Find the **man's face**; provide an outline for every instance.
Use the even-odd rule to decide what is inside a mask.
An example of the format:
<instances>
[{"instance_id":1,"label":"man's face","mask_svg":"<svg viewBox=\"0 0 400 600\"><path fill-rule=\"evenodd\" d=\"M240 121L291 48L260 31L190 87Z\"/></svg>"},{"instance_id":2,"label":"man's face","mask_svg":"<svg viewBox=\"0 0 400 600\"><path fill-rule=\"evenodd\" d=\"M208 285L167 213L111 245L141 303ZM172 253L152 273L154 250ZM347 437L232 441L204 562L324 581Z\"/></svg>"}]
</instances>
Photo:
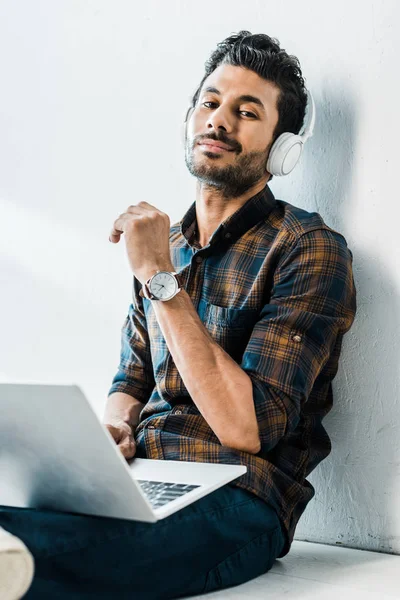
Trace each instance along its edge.
<instances>
[{"instance_id":1,"label":"man's face","mask_svg":"<svg viewBox=\"0 0 400 600\"><path fill-rule=\"evenodd\" d=\"M279 116L276 106L280 91L276 85L258 76L255 72L241 67L229 65L220 65L204 82L195 108L189 118L185 143L185 161L190 173L202 182L221 191L225 197L236 197L241 195L267 175L266 164L274 130ZM206 142L216 141L229 146L229 151L201 144ZM253 100L244 96L254 96Z\"/></svg>"}]
</instances>

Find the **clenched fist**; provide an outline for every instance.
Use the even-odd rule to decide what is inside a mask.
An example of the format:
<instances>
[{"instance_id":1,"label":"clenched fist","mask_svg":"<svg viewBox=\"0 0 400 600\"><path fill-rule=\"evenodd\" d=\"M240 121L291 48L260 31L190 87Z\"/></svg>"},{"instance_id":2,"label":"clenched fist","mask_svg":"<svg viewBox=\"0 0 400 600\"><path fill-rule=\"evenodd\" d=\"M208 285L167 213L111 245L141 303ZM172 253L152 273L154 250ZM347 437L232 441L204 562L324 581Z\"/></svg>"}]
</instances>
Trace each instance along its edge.
<instances>
[{"instance_id":1,"label":"clenched fist","mask_svg":"<svg viewBox=\"0 0 400 600\"><path fill-rule=\"evenodd\" d=\"M115 221L109 237L110 242L118 243L123 232L124 234L129 264L135 276L142 284L158 270L164 270L175 271L171 260L169 240L170 230L170 219L168 215L147 202L141 201L136 205L132 205L127 208L126 212L121 214Z\"/></svg>"}]
</instances>

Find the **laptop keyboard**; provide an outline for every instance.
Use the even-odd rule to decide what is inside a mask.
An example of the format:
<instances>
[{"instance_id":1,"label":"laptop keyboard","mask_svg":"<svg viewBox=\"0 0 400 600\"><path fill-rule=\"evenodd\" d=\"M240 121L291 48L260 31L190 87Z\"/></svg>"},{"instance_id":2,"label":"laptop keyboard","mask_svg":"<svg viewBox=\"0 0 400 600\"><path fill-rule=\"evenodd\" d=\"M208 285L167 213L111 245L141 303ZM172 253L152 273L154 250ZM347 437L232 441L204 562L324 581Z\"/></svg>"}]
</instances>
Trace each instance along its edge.
<instances>
[{"instance_id":1,"label":"laptop keyboard","mask_svg":"<svg viewBox=\"0 0 400 600\"><path fill-rule=\"evenodd\" d=\"M196 488L200 487L200 485L185 484L138 479L137 480L146 496L154 509L164 505L173 500L180 497Z\"/></svg>"}]
</instances>

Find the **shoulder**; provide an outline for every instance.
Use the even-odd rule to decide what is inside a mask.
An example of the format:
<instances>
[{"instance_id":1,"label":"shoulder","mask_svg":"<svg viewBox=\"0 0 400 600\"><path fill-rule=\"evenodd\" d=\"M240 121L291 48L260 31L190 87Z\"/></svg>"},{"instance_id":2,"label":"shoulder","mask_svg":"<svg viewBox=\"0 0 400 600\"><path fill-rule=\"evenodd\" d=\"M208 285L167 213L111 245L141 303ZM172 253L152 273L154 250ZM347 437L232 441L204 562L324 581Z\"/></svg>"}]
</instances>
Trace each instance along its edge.
<instances>
[{"instance_id":1,"label":"shoulder","mask_svg":"<svg viewBox=\"0 0 400 600\"><path fill-rule=\"evenodd\" d=\"M274 232L275 241L277 245L286 249L298 245L306 244L317 239L330 245L342 246L352 255L347 245L347 241L343 234L335 229L327 225L320 213L313 211L311 212L282 200L276 200L275 206L267 218L265 223L268 228L272 228Z\"/></svg>"},{"instance_id":2,"label":"shoulder","mask_svg":"<svg viewBox=\"0 0 400 600\"><path fill-rule=\"evenodd\" d=\"M341 233L327 225L321 215L316 211L311 212L282 200L276 200L276 205L270 214L269 219L272 225L293 239L297 239L306 233L319 229L323 229L331 232L337 235L344 237Z\"/></svg>"}]
</instances>

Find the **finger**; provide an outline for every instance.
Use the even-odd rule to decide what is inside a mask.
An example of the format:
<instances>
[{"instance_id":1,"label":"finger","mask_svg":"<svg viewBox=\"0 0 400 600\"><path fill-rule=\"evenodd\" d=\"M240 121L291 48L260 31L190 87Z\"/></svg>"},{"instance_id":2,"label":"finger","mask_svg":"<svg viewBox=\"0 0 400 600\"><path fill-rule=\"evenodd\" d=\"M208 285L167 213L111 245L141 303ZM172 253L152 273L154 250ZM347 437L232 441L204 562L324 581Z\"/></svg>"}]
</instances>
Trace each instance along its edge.
<instances>
[{"instance_id":1,"label":"finger","mask_svg":"<svg viewBox=\"0 0 400 600\"><path fill-rule=\"evenodd\" d=\"M124 458L128 459L133 458L136 452L136 445L133 441L133 443L129 445L129 447L120 444L117 446L120 450Z\"/></svg>"},{"instance_id":2,"label":"finger","mask_svg":"<svg viewBox=\"0 0 400 600\"><path fill-rule=\"evenodd\" d=\"M110 424L105 424L105 426L112 436L115 442L117 443L120 441L121 437L121 430L117 427L114 426Z\"/></svg>"},{"instance_id":3,"label":"finger","mask_svg":"<svg viewBox=\"0 0 400 600\"><path fill-rule=\"evenodd\" d=\"M127 213L137 215L140 219L140 217L149 216L156 217L160 215L167 217L168 215L153 205L142 200L138 205L132 205L127 208Z\"/></svg>"},{"instance_id":4,"label":"finger","mask_svg":"<svg viewBox=\"0 0 400 600\"><path fill-rule=\"evenodd\" d=\"M120 238L120 237L124 232L124 230L125 220L123 216L120 216L114 223L111 231L109 237L109 241L115 243L119 242Z\"/></svg>"},{"instance_id":5,"label":"finger","mask_svg":"<svg viewBox=\"0 0 400 600\"><path fill-rule=\"evenodd\" d=\"M137 205L132 205L128 207L126 213L129 214L134 214L140 216L146 215L148 213L149 209L146 207L141 207Z\"/></svg>"},{"instance_id":6,"label":"finger","mask_svg":"<svg viewBox=\"0 0 400 600\"><path fill-rule=\"evenodd\" d=\"M136 451L136 444L134 440L131 436L124 437L118 445L124 457L129 458L133 457Z\"/></svg>"},{"instance_id":7,"label":"finger","mask_svg":"<svg viewBox=\"0 0 400 600\"><path fill-rule=\"evenodd\" d=\"M158 211L157 207L145 201L141 201L136 205L132 205L128 207L127 212L132 212L138 214L141 212L150 210L151 211Z\"/></svg>"},{"instance_id":8,"label":"finger","mask_svg":"<svg viewBox=\"0 0 400 600\"><path fill-rule=\"evenodd\" d=\"M146 213L142 210L136 213L123 213L119 218L114 221L113 227L109 236L109 240L115 243L119 241L121 236L126 230L128 226L132 225L133 220L132 218L132 214L136 214L135 215L137 219L141 219L149 214L146 211Z\"/></svg>"}]
</instances>

